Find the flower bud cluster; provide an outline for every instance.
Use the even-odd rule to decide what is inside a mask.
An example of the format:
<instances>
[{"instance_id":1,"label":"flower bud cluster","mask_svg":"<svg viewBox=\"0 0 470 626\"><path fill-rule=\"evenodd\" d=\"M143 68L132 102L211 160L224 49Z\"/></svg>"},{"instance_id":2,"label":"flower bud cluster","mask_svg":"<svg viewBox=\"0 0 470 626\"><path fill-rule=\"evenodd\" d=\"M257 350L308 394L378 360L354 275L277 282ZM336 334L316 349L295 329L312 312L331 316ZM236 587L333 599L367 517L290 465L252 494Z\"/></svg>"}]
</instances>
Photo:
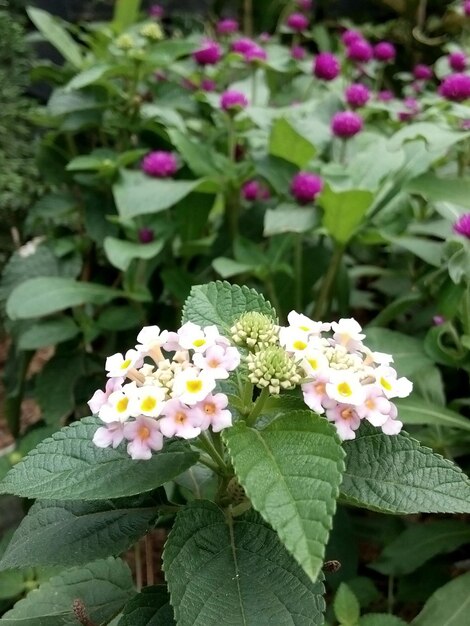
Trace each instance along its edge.
<instances>
[{"instance_id":1,"label":"flower bud cluster","mask_svg":"<svg viewBox=\"0 0 470 626\"><path fill-rule=\"evenodd\" d=\"M99 417L105 425L97 429L93 441L99 447L116 447L124 440L128 441L127 450L133 459L150 459L153 451L161 450L165 437L195 438L210 427L214 432L218 432L232 424L232 415L227 408L228 398L224 393L217 393L217 381L227 379L240 363L240 355L238 349L230 345L229 340L220 334L216 326L202 327L187 321L177 332L161 331L158 326L145 326L137 336L138 344L124 354L117 353L107 358L105 368L109 379L105 391L97 390L89 402L90 410Z\"/></svg>"}]
</instances>

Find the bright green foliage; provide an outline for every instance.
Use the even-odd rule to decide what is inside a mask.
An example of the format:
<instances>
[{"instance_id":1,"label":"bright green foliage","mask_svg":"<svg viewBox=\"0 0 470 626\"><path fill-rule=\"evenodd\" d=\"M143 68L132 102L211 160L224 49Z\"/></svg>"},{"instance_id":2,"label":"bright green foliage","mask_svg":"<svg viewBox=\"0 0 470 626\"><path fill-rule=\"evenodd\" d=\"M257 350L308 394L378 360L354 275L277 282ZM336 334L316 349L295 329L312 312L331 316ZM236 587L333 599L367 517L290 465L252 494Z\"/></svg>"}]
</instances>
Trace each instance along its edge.
<instances>
[{"instance_id":1,"label":"bright green foliage","mask_svg":"<svg viewBox=\"0 0 470 626\"><path fill-rule=\"evenodd\" d=\"M80 599L90 620L100 623L113 617L134 594L131 572L128 566L120 559L109 558L90 563L86 566L70 569L50 579L17 603L14 608L6 613L1 620L5 626L76 626L77 620L73 612L73 604L75 600Z\"/></svg>"},{"instance_id":2,"label":"bright green foliage","mask_svg":"<svg viewBox=\"0 0 470 626\"><path fill-rule=\"evenodd\" d=\"M63 26L61 25L59 20L41 9L30 7L28 10L28 15L33 23L47 40L54 45L66 60L76 67L80 67L83 63L82 54L80 48L76 42Z\"/></svg>"},{"instance_id":3,"label":"bright green foliage","mask_svg":"<svg viewBox=\"0 0 470 626\"><path fill-rule=\"evenodd\" d=\"M435 556L441 554L455 550L461 546L470 543L470 529L465 522L456 520L441 520L420 524L415 524L410 526L384 549L378 560L369 566L385 575L401 575L410 573Z\"/></svg>"},{"instance_id":4,"label":"bright green foliage","mask_svg":"<svg viewBox=\"0 0 470 626\"><path fill-rule=\"evenodd\" d=\"M404 626L407 624L403 620L398 617L388 614L372 613L361 617L359 622L359 626Z\"/></svg>"},{"instance_id":5,"label":"bright green foliage","mask_svg":"<svg viewBox=\"0 0 470 626\"><path fill-rule=\"evenodd\" d=\"M291 122L284 118L279 118L273 124L269 141L269 153L273 156L282 158L295 164L300 168L305 167L308 163L316 154L316 148L309 140L305 138L304 134L293 126Z\"/></svg>"},{"instance_id":6,"label":"bright green foliage","mask_svg":"<svg viewBox=\"0 0 470 626\"><path fill-rule=\"evenodd\" d=\"M119 626L174 626L173 610L170 604L169 594L164 586L154 586L144 588L142 592L133 597L125 606L120 621L118 622Z\"/></svg>"},{"instance_id":7,"label":"bright green foliage","mask_svg":"<svg viewBox=\"0 0 470 626\"><path fill-rule=\"evenodd\" d=\"M468 626L468 619L470 607L470 572L467 572L448 583L436 591L429 599L420 613L412 622L412 626L437 626L437 624L444 626Z\"/></svg>"},{"instance_id":8,"label":"bright green foliage","mask_svg":"<svg viewBox=\"0 0 470 626\"><path fill-rule=\"evenodd\" d=\"M103 449L94 445L92 439L100 420L89 417L64 428L40 444L22 461L13 468L0 486L0 493L12 493L26 497L48 499L79 500L77 499L102 500L128 496L152 490L175 477L196 462L198 454L189 450L188 446L180 442L169 442L160 453L154 455L150 461L133 461L122 446L116 449L109 448Z\"/></svg>"},{"instance_id":9,"label":"bright green foliage","mask_svg":"<svg viewBox=\"0 0 470 626\"><path fill-rule=\"evenodd\" d=\"M361 223L374 198L373 194L370 191L357 189L345 191L335 191L327 186L322 193L319 202L324 210L323 220L323 224L328 231L332 238L340 244L345 244L350 240Z\"/></svg>"},{"instance_id":10,"label":"bright green foliage","mask_svg":"<svg viewBox=\"0 0 470 626\"><path fill-rule=\"evenodd\" d=\"M343 443L346 454L346 468L341 489L342 494L348 502L374 510L392 513L445 512L470 512L470 481L456 465L436 454L430 449L419 444L416 440L402 434L391 437L362 425L357 439Z\"/></svg>"},{"instance_id":11,"label":"bright green foliage","mask_svg":"<svg viewBox=\"0 0 470 626\"><path fill-rule=\"evenodd\" d=\"M220 626L222 619L227 626L320 626L323 622L324 601L322 597L323 585L319 582L313 583L284 548L275 532L262 522L259 517L251 511L242 517L233 519L212 503L204 501L195 501L179 513L166 545L163 557L164 569L178 626Z\"/></svg>"},{"instance_id":12,"label":"bright green foliage","mask_svg":"<svg viewBox=\"0 0 470 626\"><path fill-rule=\"evenodd\" d=\"M358 622L360 614L360 606L356 597L348 585L344 583L341 583L336 593L333 604L335 615L341 625L342 626L355 626Z\"/></svg>"},{"instance_id":13,"label":"bright green foliage","mask_svg":"<svg viewBox=\"0 0 470 626\"><path fill-rule=\"evenodd\" d=\"M129 502L112 501L94 502L76 502L44 501L35 503L15 532L0 562L0 570L41 565L78 565L111 555L117 555L126 550L147 531L156 513L156 508L148 506L133 505Z\"/></svg>"},{"instance_id":14,"label":"bright green foliage","mask_svg":"<svg viewBox=\"0 0 470 626\"><path fill-rule=\"evenodd\" d=\"M243 421L223 433L238 477L254 507L277 532L286 547L294 556L313 581L317 578L324 555L324 549L332 523L343 464L343 452L336 437L334 429L323 419L308 411L295 411L278 418L263 430L250 429Z\"/></svg>"},{"instance_id":15,"label":"bright green foliage","mask_svg":"<svg viewBox=\"0 0 470 626\"><path fill-rule=\"evenodd\" d=\"M107 237L104 241L104 249L111 264L115 267L123 271L127 270L134 259L141 259L148 260L154 258L162 251L164 244L163 240L157 240L147 244L143 244L125 241L111 237Z\"/></svg>"},{"instance_id":16,"label":"bright green foliage","mask_svg":"<svg viewBox=\"0 0 470 626\"><path fill-rule=\"evenodd\" d=\"M256 311L264 314L276 321L276 314L271 305L256 291L245 286L231 285L226 282L217 281L207 284L194 287L183 308L182 322L190 321L203 326L214 324L226 335L230 335L230 329L242 314L249 311Z\"/></svg>"}]
</instances>

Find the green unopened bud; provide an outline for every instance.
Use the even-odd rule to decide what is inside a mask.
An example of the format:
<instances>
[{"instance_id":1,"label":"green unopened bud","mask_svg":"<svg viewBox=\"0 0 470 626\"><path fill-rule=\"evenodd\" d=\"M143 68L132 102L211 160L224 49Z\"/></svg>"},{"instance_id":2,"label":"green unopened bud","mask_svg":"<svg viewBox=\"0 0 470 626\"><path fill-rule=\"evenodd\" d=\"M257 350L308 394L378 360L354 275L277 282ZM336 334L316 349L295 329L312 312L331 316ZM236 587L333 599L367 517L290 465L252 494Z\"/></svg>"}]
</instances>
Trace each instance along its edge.
<instances>
[{"instance_id":1,"label":"green unopened bud","mask_svg":"<svg viewBox=\"0 0 470 626\"><path fill-rule=\"evenodd\" d=\"M235 343L239 345L243 345L254 351L262 349L274 344L278 343L278 328L268 316L258 312L246 312L241 316L237 322L231 329L232 338Z\"/></svg>"},{"instance_id":2,"label":"green unopened bud","mask_svg":"<svg viewBox=\"0 0 470 626\"><path fill-rule=\"evenodd\" d=\"M14 451L8 457L11 464L12 465L13 465L21 461L23 457L23 455L18 451Z\"/></svg>"},{"instance_id":3,"label":"green unopened bud","mask_svg":"<svg viewBox=\"0 0 470 626\"><path fill-rule=\"evenodd\" d=\"M248 355L247 362L249 373L248 377L251 382L261 388L268 388L271 394L278 395L282 389L292 389L301 382L302 378L298 363L281 346L270 346L267 348L259 351L253 354Z\"/></svg>"},{"instance_id":4,"label":"green unopened bud","mask_svg":"<svg viewBox=\"0 0 470 626\"><path fill-rule=\"evenodd\" d=\"M159 40L163 38L163 33L161 28L159 24L154 22L143 25L139 32L144 37L154 40Z\"/></svg>"},{"instance_id":5,"label":"green unopened bud","mask_svg":"<svg viewBox=\"0 0 470 626\"><path fill-rule=\"evenodd\" d=\"M119 48L123 50L128 50L133 48L134 46L134 40L131 35L124 33L117 38L115 42L115 45Z\"/></svg>"}]
</instances>

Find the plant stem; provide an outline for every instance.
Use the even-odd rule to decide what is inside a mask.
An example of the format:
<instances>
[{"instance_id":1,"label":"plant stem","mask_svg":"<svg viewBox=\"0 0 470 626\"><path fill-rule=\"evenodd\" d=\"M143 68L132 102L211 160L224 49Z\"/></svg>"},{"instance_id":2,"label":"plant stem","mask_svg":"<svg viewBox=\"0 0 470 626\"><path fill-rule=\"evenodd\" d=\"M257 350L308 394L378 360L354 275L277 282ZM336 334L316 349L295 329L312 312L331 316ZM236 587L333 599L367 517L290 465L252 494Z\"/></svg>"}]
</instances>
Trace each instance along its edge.
<instances>
[{"instance_id":1,"label":"plant stem","mask_svg":"<svg viewBox=\"0 0 470 626\"><path fill-rule=\"evenodd\" d=\"M303 256L303 246L302 235L298 234L295 238L294 251L295 284L295 305L298 312L302 312L302 300Z\"/></svg>"},{"instance_id":2,"label":"plant stem","mask_svg":"<svg viewBox=\"0 0 470 626\"><path fill-rule=\"evenodd\" d=\"M247 37L252 37L253 33L253 0L244 0L244 9L243 13L244 23L244 32Z\"/></svg>"},{"instance_id":3,"label":"plant stem","mask_svg":"<svg viewBox=\"0 0 470 626\"><path fill-rule=\"evenodd\" d=\"M331 305L332 292L344 251L344 246L336 244L328 269L323 278L315 305L314 310L314 318L319 320L328 313Z\"/></svg>"},{"instance_id":4,"label":"plant stem","mask_svg":"<svg viewBox=\"0 0 470 626\"><path fill-rule=\"evenodd\" d=\"M150 586L154 584L155 577L154 577L153 554L153 547L151 535L147 534L145 537L145 544L146 566L146 586Z\"/></svg>"},{"instance_id":5,"label":"plant stem","mask_svg":"<svg viewBox=\"0 0 470 626\"><path fill-rule=\"evenodd\" d=\"M215 473L221 475L222 475L221 471L218 465L210 458L208 458L201 456L199 459L199 463L203 464L204 465L210 469Z\"/></svg>"},{"instance_id":6,"label":"plant stem","mask_svg":"<svg viewBox=\"0 0 470 626\"><path fill-rule=\"evenodd\" d=\"M346 139L341 139L340 142L339 163L343 165L347 164L347 148L348 144Z\"/></svg>"},{"instance_id":7,"label":"plant stem","mask_svg":"<svg viewBox=\"0 0 470 626\"><path fill-rule=\"evenodd\" d=\"M251 106L255 106L256 105L257 93L257 70L256 65L254 65L251 77Z\"/></svg>"},{"instance_id":8,"label":"plant stem","mask_svg":"<svg viewBox=\"0 0 470 626\"><path fill-rule=\"evenodd\" d=\"M140 540L134 546L135 567L136 577L136 588L137 592L141 591L143 585L142 568L142 563L140 545Z\"/></svg>"},{"instance_id":9,"label":"plant stem","mask_svg":"<svg viewBox=\"0 0 470 626\"><path fill-rule=\"evenodd\" d=\"M227 473L227 466L225 461L205 432L198 437L198 442L200 446L212 459L223 473Z\"/></svg>"},{"instance_id":10,"label":"plant stem","mask_svg":"<svg viewBox=\"0 0 470 626\"><path fill-rule=\"evenodd\" d=\"M394 575L389 575L388 580L387 605L388 613L393 615L394 600L395 602L394 595Z\"/></svg>"},{"instance_id":11,"label":"plant stem","mask_svg":"<svg viewBox=\"0 0 470 626\"><path fill-rule=\"evenodd\" d=\"M243 406L246 411L246 414L249 415L250 411L250 407L252 406L253 390L253 385L250 381L246 381L244 386L243 395L242 402L243 400Z\"/></svg>"},{"instance_id":12,"label":"plant stem","mask_svg":"<svg viewBox=\"0 0 470 626\"><path fill-rule=\"evenodd\" d=\"M254 405L252 410L248 416L245 423L249 426L253 426L257 418L260 414L262 410L265 403L269 396L269 392L268 387L264 387L261 392Z\"/></svg>"}]
</instances>

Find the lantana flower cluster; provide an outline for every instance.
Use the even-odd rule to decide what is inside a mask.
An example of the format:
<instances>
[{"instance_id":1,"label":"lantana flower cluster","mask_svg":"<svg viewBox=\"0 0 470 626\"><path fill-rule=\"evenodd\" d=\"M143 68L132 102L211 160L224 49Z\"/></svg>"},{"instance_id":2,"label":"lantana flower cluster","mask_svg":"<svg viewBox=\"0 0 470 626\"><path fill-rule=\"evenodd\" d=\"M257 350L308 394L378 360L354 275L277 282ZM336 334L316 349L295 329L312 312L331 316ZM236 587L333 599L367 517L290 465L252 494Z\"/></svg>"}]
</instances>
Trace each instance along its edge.
<instances>
[{"instance_id":1,"label":"lantana flower cluster","mask_svg":"<svg viewBox=\"0 0 470 626\"><path fill-rule=\"evenodd\" d=\"M329 323L314 321L303 315L293 311L288 316L289 326L276 327L269 318L259 313L248 313L231 329L236 343L246 346L250 351L247 361L250 381L262 389L267 388L270 394L278 394L283 390L293 389L300 385L305 403L316 413L324 416L335 425L339 436L342 440L354 439L362 419L381 429L385 434L394 435L399 433L403 425L397 418L397 409L391 399L407 397L412 392L412 383L406 378L400 377L391 365L393 357L388 354L372 351L364 345L365 334L357 321L351 318Z\"/></svg>"},{"instance_id":2,"label":"lantana flower cluster","mask_svg":"<svg viewBox=\"0 0 470 626\"><path fill-rule=\"evenodd\" d=\"M230 373L238 367L240 360L239 350L231 345L229 340L220 334L216 326L203 327L187 321L176 333L161 329L157 326L145 326L137 336L137 345L123 354L118 353L106 358L105 368L109 379L105 391L97 390L89 402L90 410L99 417L105 425L97 429L92 441L99 447L116 447L124 440L128 441L127 450L133 459L149 459L154 451L161 450L165 437L195 438L208 429L218 432L232 424L232 416L228 408L228 399L225 394L217 392L217 381L227 379Z\"/></svg>"}]
</instances>

